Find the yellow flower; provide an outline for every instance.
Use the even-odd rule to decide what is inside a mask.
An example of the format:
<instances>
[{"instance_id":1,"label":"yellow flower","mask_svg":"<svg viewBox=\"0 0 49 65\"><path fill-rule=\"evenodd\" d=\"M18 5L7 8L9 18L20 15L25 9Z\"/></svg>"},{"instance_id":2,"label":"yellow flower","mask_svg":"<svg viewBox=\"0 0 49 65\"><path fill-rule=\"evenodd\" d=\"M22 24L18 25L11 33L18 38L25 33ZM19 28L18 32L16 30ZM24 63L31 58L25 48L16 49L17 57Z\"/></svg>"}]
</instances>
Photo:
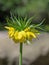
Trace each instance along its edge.
<instances>
[{"instance_id":1,"label":"yellow flower","mask_svg":"<svg viewBox=\"0 0 49 65\"><path fill-rule=\"evenodd\" d=\"M33 38L36 38L36 35L32 32L31 32L29 27L27 28L23 31L14 31L16 30L12 27L6 27L6 29L10 30L8 31L9 37L13 39L15 43L16 42L23 42L27 40L27 39L30 40Z\"/></svg>"},{"instance_id":2,"label":"yellow flower","mask_svg":"<svg viewBox=\"0 0 49 65\"><path fill-rule=\"evenodd\" d=\"M10 31L8 31L9 37L13 37L15 30L13 27L6 27L8 26L4 27Z\"/></svg>"},{"instance_id":3,"label":"yellow flower","mask_svg":"<svg viewBox=\"0 0 49 65\"><path fill-rule=\"evenodd\" d=\"M33 38L36 38L36 35L32 32L26 32L27 37L29 40Z\"/></svg>"}]
</instances>

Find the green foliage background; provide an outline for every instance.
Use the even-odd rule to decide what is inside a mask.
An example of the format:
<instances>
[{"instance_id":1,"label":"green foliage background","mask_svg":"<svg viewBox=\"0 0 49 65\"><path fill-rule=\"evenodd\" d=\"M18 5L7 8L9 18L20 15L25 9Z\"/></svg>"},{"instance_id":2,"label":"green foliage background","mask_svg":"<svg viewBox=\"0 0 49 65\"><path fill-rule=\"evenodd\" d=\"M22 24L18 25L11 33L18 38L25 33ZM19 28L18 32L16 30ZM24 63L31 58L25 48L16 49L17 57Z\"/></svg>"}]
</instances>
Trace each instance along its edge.
<instances>
[{"instance_id":1,"label":"green foliage background","mask_svg":"<svg viewBox=\"0 0 49 65\"><path fill-rule=\"evenodd\" d=\"M4 11L9 10L15 13L16 14L22 15L22 16L30 12L33 13L33 12L37 13L42 12L46 10L47 7L49 11L49 9L48 4L49 6L49 0L0 0L0 10Z\"/></svg>"},{"instance_id":2,"label":"green foliage background","mask_svg":"<svg viewBox=\"0 0 49 65\"><path fill-rule=\"evenodd\" d=\"M7 16L10 17L10 13L11 11L14 15L18 16L16 15L24 17L25 17L27 14L28 18L34 15L36 15L35 19L34 17L34 22L37 23L40 21L40 23L42 19L45 18L46 19L45 23L48 24L49 22L49 0L0 0L0 19L1 23L6 23L4 22Z\"/></svg>"}]
</instances>

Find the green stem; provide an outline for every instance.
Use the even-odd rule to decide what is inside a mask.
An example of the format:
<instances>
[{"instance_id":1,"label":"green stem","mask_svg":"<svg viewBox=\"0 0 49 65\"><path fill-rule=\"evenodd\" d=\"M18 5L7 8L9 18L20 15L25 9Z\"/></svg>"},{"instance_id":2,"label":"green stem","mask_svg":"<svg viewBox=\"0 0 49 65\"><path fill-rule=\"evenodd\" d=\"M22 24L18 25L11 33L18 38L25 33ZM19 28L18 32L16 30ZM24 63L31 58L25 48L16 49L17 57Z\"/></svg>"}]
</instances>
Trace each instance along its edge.
<instances>
[{"instance_id":1,"label":"green stem","mask_svg":"<svg viewBox=\"0 0 49 65\"><path fill-rule=\"evenodd\" d=\"M23 44L22 46L23 43L20 43L20 52L19 61L19 65L22 65L22 48Z\"/></svg>"}]
</instances>

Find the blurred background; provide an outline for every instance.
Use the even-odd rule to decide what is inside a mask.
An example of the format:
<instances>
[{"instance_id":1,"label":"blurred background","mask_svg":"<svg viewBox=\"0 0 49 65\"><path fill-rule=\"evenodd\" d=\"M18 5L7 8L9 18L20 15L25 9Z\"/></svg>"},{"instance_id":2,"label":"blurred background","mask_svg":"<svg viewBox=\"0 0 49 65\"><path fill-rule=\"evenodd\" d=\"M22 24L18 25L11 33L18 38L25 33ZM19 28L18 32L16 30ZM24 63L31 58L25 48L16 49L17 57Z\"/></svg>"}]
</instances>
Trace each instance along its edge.
<instances>
[{"instance_id":1,"label":"blurred background","mask_svg":"<svg viewBox=\"0 0 49 65\"><path fill-rule=\"evenodd\" d=\"M37 24L37 23L40 23L44 18L45 20L43 24L45 29L46 30L49 32L49 0L0 0L0 43L1 45L0 45L0 48L3 48L4 51L4 47L2 47L3 44L2 43L8 43L9 45L11 44L9 44L9 39L6 37L7 35L6 35L6 32L4 32L2 33L2 31L5 31L5 28L4 28L5 25L7 25L6 18L11 16L11 13L14 14L16 17L20 16L20 17L23 17L24 18L25 16L28 16L28 18L32 17L33 16L36 15L36 17L33 19L33 23ZM34 64L34 65L49 65L49 53L46 56L41 56L35 62L30 65ZM40 41L40 43L42 43L41 45L43 44L44 47L41 48L44 48L44 51L45 51L45 47L47 52L46 53L49 51L49 45L48 44L49 44L49 34L45 34L45 35L44 34L42 35L41 41L39 40L37 42ZM37 47L37 51L35 51L34 53L33 52L31 54L33 53L33 55L35 55L36 58L36 55L38 56L38 54L39 52L37 52L39 50L39 46ZM8 49L8 44L7 47L5 46L5 50L6 48ZM9 58L12 58L10 57L10 53L7 51L9 53ZM6 42L6 40L5 39L8 39L8 41ZM6 38L3 40L4 37ZM47 48L48 48L48 51L47 51ZM13 53L13 50L12 50L12 53ZM4 55L4 52L1 55L3 54ZM37 44L35 46L36 46ZM35 49L36 50L36 48ZM34 51L34 49L33 50ZM31 52L29 51L29 52ZM43 52L43 53L45 53ZM44 36L43 35L44 35ZM44 39L44 40L43 40ZM3 41L2 40L3 40ZM47 40L48 40L48 41ZM2 42L1 41L2 41ZM10 42L11 43L11 42ZM6 45L6 44L5 44ZM40 45L40 44L39 44ZM30 47L31 48L31 47ZM34 48L34 47L33 47ZM10 48L11 49L11 48ZM31 49L32 50L32 49ZM28 51L28 50L27 50ZM27 54L27 53L26 53ZM30 55L31 56L31 55ZM34 57L34 56L33 57ZM7 65L7 64L6 65Z\"/></svg>"},{"instance_id":2,"label":"blurred background","mask_svg":"<svg viewBox=\"0 0 49 65\"><path fill-rule=\"evenodd\" d=\"M36 15L36 16L33 21L34 23L38 23L41 22L45 17L45 22L44 23L45 27L49 32L49 0L0 0L0 30L4 30L4 26L6 25L6 17L10 17L10 12L14 14L16 16L18 16L23 17L28 16L28 18L32 16ZM45 24L46 24L46 25L45 26Z\"/></svg>"}]
</instances>

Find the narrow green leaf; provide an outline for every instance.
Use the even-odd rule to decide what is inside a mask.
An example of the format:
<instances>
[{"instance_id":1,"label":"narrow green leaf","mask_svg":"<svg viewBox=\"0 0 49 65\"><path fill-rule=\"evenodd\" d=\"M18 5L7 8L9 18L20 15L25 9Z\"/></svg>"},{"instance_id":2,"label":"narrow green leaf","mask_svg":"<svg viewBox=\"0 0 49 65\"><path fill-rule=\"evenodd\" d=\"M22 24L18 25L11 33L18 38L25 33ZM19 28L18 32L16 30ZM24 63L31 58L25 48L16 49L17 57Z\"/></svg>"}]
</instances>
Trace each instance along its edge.
<instances>
[{"instance_id":1,"label":"narrow green leaf","mask_svg":"<svg viewBox=\"0 0 49 65\"><path fill-rule=\"evenodd\" d=\"M46 31L46 30L40 27L37 27L37 29L44 31Z\"/></svg>"},{"instance_id":2,"label":"narrow green leaf","mask_svg":"<svg viewBox=\"0 0 49 65\"><path fill-rule=\"evenodd\" d=\"M29 24L33 21L30 21L36 16L32 16L34 17L29 18L26 23L25 28L27 25L31 25Z\"/></svg>"},{"instance_id":3,"label":"narrow green leaf","mask_svg":"<svg viewBox=\"0 0 49 65\"><path fill-rule=\"evenodd\" d=\"M21 24L19 20L14 16L15 19L18 25L21 26Z\"/></svg>"},{"instance_id":4,"label":"narrow green leaf","mask_svg":"<svg viewBox=\"0 0 49 65\"><path fill-rule=\"evenodd\" d=\"M33 25L30 25L29 28L33 28Z\"/></svg>"},{"instance_id":5,"label":"narrow green leaf","mask_svg":"<svg viewBox=\"0 0 49 65\"><path fill-rule=\"evenodd\" d=\"M41 23L34 26L34 27L38 27L42 25L45 20L44 18Z\"/></svg>"},{"instance_id":6,"label":"narrow green leaf","mask_svg":"<svg viewBox=\"0 0 49 65\"><path fill-rule=\"evenodd\" d=\"M24 19L24 21L25 23L27 19L27 15Z\"/></svg>"},{"instance_id":7,"label":"narrow green leaf","mask_svg":"<svg viewBox=\"0 0 49 65\"><path fill-rule=\"evenodd\" d=\"M13 17L14 15L13 16L12 12L10 12L11 17L10 17L13 23L14 21L15 23L15 21Z\"/></svg>"}]
</instances>

